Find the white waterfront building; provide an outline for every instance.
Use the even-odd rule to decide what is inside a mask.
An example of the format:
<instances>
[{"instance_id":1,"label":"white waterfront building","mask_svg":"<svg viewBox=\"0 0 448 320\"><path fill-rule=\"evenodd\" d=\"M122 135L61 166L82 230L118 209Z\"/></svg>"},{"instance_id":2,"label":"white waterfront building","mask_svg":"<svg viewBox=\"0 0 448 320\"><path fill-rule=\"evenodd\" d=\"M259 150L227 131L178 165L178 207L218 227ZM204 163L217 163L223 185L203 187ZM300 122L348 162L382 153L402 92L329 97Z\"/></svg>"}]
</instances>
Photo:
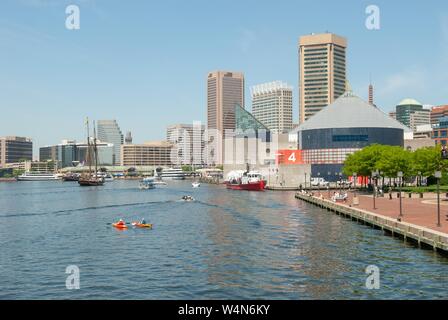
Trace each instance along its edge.
<instances>
[{"instance_id":1,"label":"white waterfront building","mask_svg":"<svg viewBox=\"0 0 448 320\"><path fill-rule=\"evenodd\" d=\"M256 85L251 88L252 106L252 115L270 130L274 133L288 133L293 127L293 101L292 96L293 88L284 82L278 81Z\"/></svg>"},{"instance_id":2,"label":"white waterfront building","mask_svg":"<svg viewBox=\"0 0 448 320\"><path fill-rule=\"evenodd\" d=\"M203 156L205 144L205 126L198 122L194 121L193 124L176 124L168 126L166 139L173 145L171 152L171 161L173 164L178 166L183 165L189 165L202 166L206 164Z\"/></svg>"}]
</instances>

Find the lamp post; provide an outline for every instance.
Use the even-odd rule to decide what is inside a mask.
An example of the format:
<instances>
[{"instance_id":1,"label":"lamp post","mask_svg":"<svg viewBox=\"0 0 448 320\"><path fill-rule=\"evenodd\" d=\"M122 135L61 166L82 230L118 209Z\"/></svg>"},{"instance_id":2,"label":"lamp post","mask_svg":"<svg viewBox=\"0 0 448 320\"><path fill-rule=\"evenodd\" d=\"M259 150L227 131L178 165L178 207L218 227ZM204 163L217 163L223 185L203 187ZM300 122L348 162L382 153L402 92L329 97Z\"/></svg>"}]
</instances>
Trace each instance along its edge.
<instances>
[{"instance_id":1,"label":"lamp post","mask_svg":"<svg viewBox=\"0 0 448 320\"><path fill-rule=\"evenodd\" d=\"M339 178L340 190L340 194L342 194L342 172L339 172Z\"/></svg>"},{"instance_id":2,"label":"lamp post","mask_svg":"<svg viewBox=\"0 0 448 320\"><path fill-rule=\"evenodd\" d=\"M401 171L397 173L397 177L399 178L399 196L400 212L399 216L402 217L403 217L402 206L402 197L401 188L403 175L403 171L402 173Z\"/></svg>"},{"instance_id":3,"label":"lamp post","mask_svg":"<svg viewBox=\"0 0 448 320\"><path fill-rule=\"evenodd\" d=\"M421 175L422 175L421 171L418 171L417 185L418 187L421 186Z\"/></svg>"},{"instance_id":4,"label":"lamp post","mask_svg":"<svg viewBox=\"0 0 448 320\"><path fill-rule=\"evenodd\" d=\"M305 190L304 188L305 192L307 189L307 173L306 172L304 173L305 179Z\"/></svg>"},{"instance_id":5,"label":"lamp post","mask_svg":"<svg viewBox=\"0 0 448 320\"><path fill-rule=\"evenodd\" d=\"M328 195L328 199L330 200L331 195L330 192L330 182L329 180L327 185ZM330 181L331 172L329 171L327 173L328 175L327 176Z\"/></svg>"},{"instance_id":6,"label":"lamp post","mask_svg":"<svg viewBox=\"0 0 448 320\"><path fill-rule=\"evenodd\" d=\"M381 178L381 189L383 192L384 184L384 175L383 171L380 171L379 174L379 178ZM379 193L382 195L383 193L384 192Z\"/></svg>"},{"instance_id":7,"label":"lamp post","mask_svg":"<svg viewBox=\"0 0 448 320\"><path fill-rule=\"evenodd\" d=\"M373 208L374 210L377 209L376 206L376 192L377 184L378 170L374 171L372 171L373 187Z\"/></svg>"},{"instance_id":8,"label":"lamp post","mask_svg":"<svg viewBox=\"0 0 448 320\"><path fill-rule=\"evenodd\" d=\"M310 172L310 178L309 176L310 180L310 190L312 193L312 188L313 190L312 185L312 172Z\"/></svg>"},{"instance_id":9,"label":"lamp post","mask_svg":"<svg viewBox=\"0 0 448 320\"><path fill-rule=\"evenodd\" d=\"M441 227L440 216L440 180L442 176L442 172L440 171L436 171L435 174L435 176L437 180L437 209L438 221L437 226L440 227Z\"/></svg>"},{"instance_id":10,"label":"lamp post","mask_svg":"<svg viewBox=\"0 0 448 320\"><path fill-rule=\"evenodd\" d=\"M318 192L320 195L320 178L319 180L320 176L320 172L317 173L318 179Z\"/></svg>"},{"instance_id":11,"label":"lamp post","mask_svg":"<svg viewBox=\"0 0 448 320\"><path fill-rule=\"evenodd\" d=\"M359 205L359 202L356 191L356 186L357 174L355 171L353 174L354 190L353 201L353 205Z\"/></svg>"}]
</instances>

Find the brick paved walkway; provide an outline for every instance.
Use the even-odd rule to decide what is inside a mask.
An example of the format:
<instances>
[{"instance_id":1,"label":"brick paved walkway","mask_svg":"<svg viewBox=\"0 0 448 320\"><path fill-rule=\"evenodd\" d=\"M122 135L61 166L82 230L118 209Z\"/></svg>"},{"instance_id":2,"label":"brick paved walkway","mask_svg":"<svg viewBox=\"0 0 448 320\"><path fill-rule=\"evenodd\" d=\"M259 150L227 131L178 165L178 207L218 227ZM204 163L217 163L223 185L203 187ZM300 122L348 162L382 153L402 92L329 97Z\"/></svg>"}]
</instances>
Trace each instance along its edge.
<instances>
[{"instance_id":1,"label":"brick paved walkway","mask_svg":"<svg viewBox=\"0 0 448 320\"><path fill-rule=\"evenodd\" d=\"M443 201L445 194L441 194L441 206L440 215L441 227L437 227L437 202L434 195L429 195L422 199L416 198L409 199L407 195L403 195L402 202L402 210L403 214L402 221L426 227L430 229L436 230L441 232L448 233L448 221L447 217L448 213L448 201ZM384 197L376 197L376 210L373 209L373 200L372 195L358 194L359 205L354 207L393 218L399 218L399 198L397 198L397 192L395 192L391 201L386 193ZM340 203L347 206L352 205L353 193L349 191L349 197L346 203ZM328 192L322 191L321 195L328 200ZM314 193L315 197L319 195L316 190Z\"/></svg>"}]
</instances>

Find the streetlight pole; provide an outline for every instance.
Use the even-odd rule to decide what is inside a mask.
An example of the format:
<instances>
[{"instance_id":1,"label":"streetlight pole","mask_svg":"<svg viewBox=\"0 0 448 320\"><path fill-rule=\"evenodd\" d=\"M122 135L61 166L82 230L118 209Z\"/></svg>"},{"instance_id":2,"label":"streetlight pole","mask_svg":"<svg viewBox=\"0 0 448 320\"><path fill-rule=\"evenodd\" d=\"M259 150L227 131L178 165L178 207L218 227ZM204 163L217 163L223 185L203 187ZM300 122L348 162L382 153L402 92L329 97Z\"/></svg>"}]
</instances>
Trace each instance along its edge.
<instances>
[{"instance_id":1,"label":"streetlight pole","mask_svg":"<svg viewBox=\"0 0 448 320\"><path fill-rule=\"evenodd\" d=\"M357 197L356 188L357 173L355 172L354 171L353 176L354 190L353 201L353 205L359 205L359 202Z\"/></svg>"},{"instance_id":2,"label":"streetlight pole","mask_svg":"<svg viewBox=\"0 0 448 320\"><path fill-rule=\"evenodd\" d=\"M331 196L330 191L330 181L327 182L328 184L327 183L328 196L329 201ZM331 173L329 170L328 173L327 178L330 180Z\"/></svg>"},{"instance_id":3,"label":"streetlight pole","mask_svg":"<svg viewBox=\"0 0 448 320\"><path fill-rule=\"evenodd\" d=\"M340 190L340 194L342 194L342 174L343 173L339 172L339 176Z\"/></svg>"},{"instance_id":4,"label":"streetlight pole","mask_svg":"<svg viewBox=\"0 0 448 320\"><path fill-rule=\"evenodd\" d=\"M422 181L421 176L422 175L421 171L418 171L417 186L420 187L422 182L421 179Z\"/></svg>"},{"instance_id":5,"label":"streetlight pole","mask_svg":"<svg viewBox=\"0 0 448 320\"><path fill-rule=\"evenodd\" d=\"M376 177L377 173L376 171L372 171L372 174L371 174L373 182L373 208L375 211L376 207Z\"/></svg>"},{"instance_id":6,"label":"streetlight pole","mask_svg":"<svg viewBox=\"0 0 448 320\"><path fill-rule=\"evenodd\" d=\"M318 179L318 192L320 196L320 172L317 173Z\"/></svg>"},{"instance_id":7,"label":"streetlight pole","mask_svg":"<svg viewBox=\"0 0 448 320\"><path fill-rule=\"evenodd\" d=\"M402 206L402 194L401 190L402 186L401 186L402 184L403 172L399 171L397 175L399 179L399 195L400 211L400 215L398 216L403 217Z\"/></svg>"},{"instance_id":8,"label":"streetlight pole","mask_svg":"<svg viewBox=\"0 0 448 320\"><path fill-rule=\"evenodd\" d=\"M304 188L305 192L307 189L307 173L306 172L304 173L305 179L305 190Z\"/></svg>"},{"instance_id":9,"label":"streetlight pole","mask_svg":"<svg viewBox=\"0 0 448 320\"><path fill-rule=\"evenodd\" d=\"M312 193L312 171L310 174L310 178L309 176L310 180L310 190Z\"/></svg>"},{"instance_id":10,"label":"streetlight pole","mask_svg":"<svg viewBox=\"0 0 448 320\"><path fill-rule=\"evenodd\" d=\"M437 179L437 209L438 221L437 226L440 227L441 227L440 216L440 178L442 177L442 173L441 171L437 171L435 172L435 176Z\"/></svg>"}]
</instances>

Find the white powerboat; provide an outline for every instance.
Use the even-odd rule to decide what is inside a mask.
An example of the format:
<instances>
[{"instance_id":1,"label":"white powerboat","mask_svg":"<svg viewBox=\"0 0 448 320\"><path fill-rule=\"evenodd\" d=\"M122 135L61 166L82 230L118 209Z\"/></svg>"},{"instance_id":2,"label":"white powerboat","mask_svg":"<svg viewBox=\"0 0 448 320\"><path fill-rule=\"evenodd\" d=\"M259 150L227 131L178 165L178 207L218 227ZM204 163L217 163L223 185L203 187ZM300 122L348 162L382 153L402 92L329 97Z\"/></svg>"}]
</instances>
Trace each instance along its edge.
<instances>
[{"instance_id":1,"label":"white powerboat","mask_svg":"<svg viewBox=\"0 0 448 320\"><path fill-rule=\"evenodd\" d=\"M145 178L140 182L139 187L139 189L143 190L154 189L155 187L154 183L154 179L152 178Z\"/></svg>"},{"instance_id":2,"label":"white powerboat","mask_svg":"<svg viewBox=\"0 0 448 320\"><path fill-rule=\"evenodd\" d=\"M110 173L98 172L96 175L97 178L103 178L105 182L110 182L114 181L114 177Z\"/></svg>"},{"instance_id":3,"label":"white powerboat","mask_svg":"<svg viewBox=\"0 0 448 320\"><path fill-rule=\"evenodd\" d=\"M192 185L193 188L199 188L200 187L200 183L198 182L193 182Z\"/></svg>"}]
</instances>

